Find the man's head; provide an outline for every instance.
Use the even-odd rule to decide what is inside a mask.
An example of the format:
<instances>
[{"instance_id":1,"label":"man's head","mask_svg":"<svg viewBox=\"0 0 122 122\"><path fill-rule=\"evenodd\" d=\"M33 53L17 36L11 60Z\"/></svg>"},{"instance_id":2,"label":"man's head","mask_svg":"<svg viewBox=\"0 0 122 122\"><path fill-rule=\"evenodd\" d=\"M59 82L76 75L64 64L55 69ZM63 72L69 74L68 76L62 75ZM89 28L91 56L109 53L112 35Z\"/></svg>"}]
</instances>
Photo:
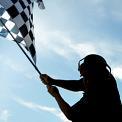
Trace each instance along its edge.
<instances>
[{"instance_id":1,"label":"man's head","mask_svg":"<svg viewBox=\"0 0 122 122\"><path fill-rule=\"evenodd\" d=\"M96 70L96 69L99 70L106 69L107 66L110 70L111 72L111 69L108 65L106 61L102 56L94 54L89 54L91 55L88 55L79 61L78 66L78 72L79 70L81 75L86 75L90 72L92 72ZM81 62L81 61L83 61L82 65Z\"/></svg>"}]
</instances>

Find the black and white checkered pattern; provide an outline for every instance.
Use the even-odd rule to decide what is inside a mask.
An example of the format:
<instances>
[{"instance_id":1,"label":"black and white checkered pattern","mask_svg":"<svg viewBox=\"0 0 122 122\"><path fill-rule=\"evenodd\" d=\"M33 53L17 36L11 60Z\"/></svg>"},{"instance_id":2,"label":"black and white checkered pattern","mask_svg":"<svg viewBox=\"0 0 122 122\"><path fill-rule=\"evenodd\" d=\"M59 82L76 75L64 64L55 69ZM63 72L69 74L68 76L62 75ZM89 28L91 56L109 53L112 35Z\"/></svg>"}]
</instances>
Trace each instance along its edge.
<instances>
[{"instance_id":1,"label":"black and white checkered pattern","mask_svg":"<svg viewBox=\"0 0 122 122\"><path fill-rule=\"evenodd\" d=\"M22 42L23 40L23 39L20 32L15 24L16 23L14 23L10 20L10 16L8 14L2 6L0 6L0 17L1 21L5 24L3 25L0 21L0 36L2 36L10 40L14 40L13 39L10 35L8 31L7 29L6 31L6 27L5 29L4 25L7 27L14 37L18 43Z\"/></svg>"},{"instance_id":2,"label":"black and white checkered pattern","mask_svg":"<svg viewBox=\"0 0 122 122\"><path fill-rule=\"evenodd\" d=\"M5 25L7 25L8 22L14 23L12 27L10 28L9 26L9 30L14 34L17 35L16 38L18 42L21 42L23 40L25 41L26 47L30 53L35 63L36 61L36 53L34 43L35 45L34 30L33 19L33 15L32 11L34 2L33 0L0 0L0 4L3 6L7 13L9 14L10 18L4 18L2 15L2 18L1 18ZM5 33L4 34L4 36L7 36L8 34L7 30L4 28L2 28L1 32ZM1 14L2 12L4 13L1 9ZM37 1L37 2L41 2L39 1L41 0ZM2 10L3 8L1 8Z\"/></svg>"},{"instance_id":3,"label":"black and white checkered pattern","mask_svg":"<svg viewBox=\"0 0 122 122\"><path fill-rule=\"evenodd\" d=\"M36 0L34 1L38 3L38 7L41 9L45 9L45 8L44 4L42 0Z\"/></svg>"},{"instance_id":4,"label":"black and white checkered pattern","mask_svg":"<svg viewBox=\"0 0 122 122\"><path fill-rule=\"evenodd\" d=\"M26 49L29 51L35 63L36 63L36 53L34 44L35 44L34 30L33 19L33 15L32 11L34 2L34 0L0 0L0 18L2 21L6 26L12 34L18 43L21 43L24 39ZM3 25L4 24L0 23L1 28L0 29L0 35L6 38L11 38L10 34L9 33ZM35 0L38 4L39 8L44 9L45 7L42 0Z\"/></svg>"}]
</instances>

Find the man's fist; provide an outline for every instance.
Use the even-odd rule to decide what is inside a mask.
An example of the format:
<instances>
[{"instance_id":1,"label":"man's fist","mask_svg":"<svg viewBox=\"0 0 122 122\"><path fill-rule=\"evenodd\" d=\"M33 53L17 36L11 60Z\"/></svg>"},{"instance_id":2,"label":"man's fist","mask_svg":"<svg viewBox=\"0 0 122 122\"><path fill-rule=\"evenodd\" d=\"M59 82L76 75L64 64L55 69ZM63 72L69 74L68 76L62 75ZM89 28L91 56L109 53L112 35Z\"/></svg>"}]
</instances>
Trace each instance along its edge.
<instances>
[{"instance_id":1,"label":"man's fist","mask_svg":"<svg viewBox=\"0 0 122 122\"><path fill-rule=\"evenodd\" d=\"M53 81L55 80L46 74L42 74L40 77L40 78L45 85L53 85Z\"/></svg>"},{"instance_id":2,"label":"man's fist","mask_svg":"<svg viewBox=\"0 0 122 122\"><path fill-rule=\"evenodd\" d=\"M53 97L57 97L55 96L59 95L59 89L58 91L57 87L53 86L47 86L48 91Z\"/></svg>"}]
</instances>

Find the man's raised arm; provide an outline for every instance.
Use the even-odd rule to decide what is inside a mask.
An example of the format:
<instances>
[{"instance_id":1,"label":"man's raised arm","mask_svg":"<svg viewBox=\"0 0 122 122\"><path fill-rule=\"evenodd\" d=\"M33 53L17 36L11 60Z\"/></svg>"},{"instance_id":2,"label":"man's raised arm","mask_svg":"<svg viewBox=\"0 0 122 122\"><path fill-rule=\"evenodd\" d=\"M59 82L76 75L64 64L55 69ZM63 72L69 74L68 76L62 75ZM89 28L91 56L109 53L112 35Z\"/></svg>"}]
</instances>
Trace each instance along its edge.
<instances>
[{"instance_id":1,"label":"man's raised arm","mask_svg":"<svg viewBox=\"0 0 122 122\"><path fill-rule=\"evenodd\" d=\"M40 77L40 78L45 85L55 85L63 88L68 90L77 91L82 91L84 86L83 85L83 79L77 80L66 80L54 79L49 76L46 74L42 74Z\"/></svg>"}]
</instances>

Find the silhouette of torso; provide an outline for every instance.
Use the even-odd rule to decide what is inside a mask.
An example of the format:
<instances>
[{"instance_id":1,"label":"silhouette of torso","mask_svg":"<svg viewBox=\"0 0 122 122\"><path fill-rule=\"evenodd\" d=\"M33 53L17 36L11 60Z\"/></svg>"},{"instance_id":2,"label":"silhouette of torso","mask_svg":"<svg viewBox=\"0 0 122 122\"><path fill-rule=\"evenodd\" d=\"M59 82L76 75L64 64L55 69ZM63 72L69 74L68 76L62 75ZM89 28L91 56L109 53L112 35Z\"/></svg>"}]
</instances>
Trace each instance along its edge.
<instances>
[{"instance_id":1,"label":"silhouette of torso","mask_svg":"<svg viewBox=\"0 0 122 122\"><path fill-rule=\"evenodd\" d=\"M99 75L94 79L87 82L89 82L88 89L87 91L84 91L83 97L77 103L72 106L72 122L82 122L80 121L86 122L90 120L91 121L98 121L96 122L103 120L101 121L106 121L106 120L110 121L112 119L116 119L116 122L120 122L119 118L122 113L122 109L121 105L120 96L118 91L116 82L113 76L110 74L108 75L107 73L107 78L105 74L105 76L99 76ZM81 78L81 82L83 81Z\"/></svg>"}]
</instances>

